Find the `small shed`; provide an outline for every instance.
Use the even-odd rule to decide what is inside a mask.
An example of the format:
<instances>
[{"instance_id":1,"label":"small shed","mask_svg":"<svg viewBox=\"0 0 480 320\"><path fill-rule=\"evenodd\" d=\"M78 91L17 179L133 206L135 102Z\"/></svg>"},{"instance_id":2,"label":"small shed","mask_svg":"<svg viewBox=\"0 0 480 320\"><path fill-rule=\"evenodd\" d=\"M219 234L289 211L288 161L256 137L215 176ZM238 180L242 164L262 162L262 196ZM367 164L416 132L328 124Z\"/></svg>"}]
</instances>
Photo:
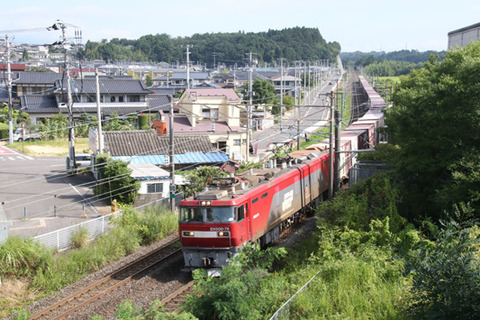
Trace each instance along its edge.
<instances>
[{"instance_id":1,"label":"small shed","mask_svg":"<svg viewBox=\"0 0 480 320\"><path fill-rule=\"evenodd\" d=\"M137 206L169 198L170 190L170 173L150 163L131 163L127 166L132 170L131 177L141 182L140 183L140 187L137 198L135 201L135 206Z\"/></svg>"}]
</instances>

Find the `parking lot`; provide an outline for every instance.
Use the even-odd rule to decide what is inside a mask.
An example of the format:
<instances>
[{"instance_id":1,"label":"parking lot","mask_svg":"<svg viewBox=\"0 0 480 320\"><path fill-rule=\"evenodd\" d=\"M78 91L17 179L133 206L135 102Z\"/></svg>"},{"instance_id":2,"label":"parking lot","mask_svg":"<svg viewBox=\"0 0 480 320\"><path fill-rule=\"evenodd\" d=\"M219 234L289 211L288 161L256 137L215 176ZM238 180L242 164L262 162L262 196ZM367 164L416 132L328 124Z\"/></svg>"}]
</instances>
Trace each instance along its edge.
<instances>
[{"instance_id":1,"label":"parking lot","mask_svg":"<svg viewBox=\"0 0 480 320\"><path fill-rule=\"evenodd\" d=\"M66 166L66 159L62 157L28 156L0 145L0 201L7 220L9 235L34 236L42 234L78 223L110 212L110 206L106 205L100 201L96 201L93 195L94 177L89 173L73 176L67 175Z\"/></svg>"}]
</instances>

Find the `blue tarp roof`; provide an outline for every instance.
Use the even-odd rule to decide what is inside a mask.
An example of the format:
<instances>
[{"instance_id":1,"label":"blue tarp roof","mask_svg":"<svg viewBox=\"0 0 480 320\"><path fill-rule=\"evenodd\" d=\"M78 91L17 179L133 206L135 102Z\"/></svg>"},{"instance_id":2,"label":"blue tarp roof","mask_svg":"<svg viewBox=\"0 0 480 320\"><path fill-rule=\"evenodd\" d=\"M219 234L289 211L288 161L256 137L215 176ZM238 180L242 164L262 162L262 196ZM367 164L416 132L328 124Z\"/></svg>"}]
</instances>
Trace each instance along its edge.
<instances>
[{"instance_id":1,"label":"blue tarp roof","mask_svg":"<svg viewBox=\"0 0 480 320\"><path fill-rule=\"evenodd\" d=\"M184 164L207 163L217 163L226 162L228 159L228 155L220 152L214 153L194 153L174 154L174 160L175 164ZM170 160L168 155L141 155L137 156L115 156L111 158L118 159L132 164L151 163L157 165L165 165Z\"/></svg>"}]
</instances>

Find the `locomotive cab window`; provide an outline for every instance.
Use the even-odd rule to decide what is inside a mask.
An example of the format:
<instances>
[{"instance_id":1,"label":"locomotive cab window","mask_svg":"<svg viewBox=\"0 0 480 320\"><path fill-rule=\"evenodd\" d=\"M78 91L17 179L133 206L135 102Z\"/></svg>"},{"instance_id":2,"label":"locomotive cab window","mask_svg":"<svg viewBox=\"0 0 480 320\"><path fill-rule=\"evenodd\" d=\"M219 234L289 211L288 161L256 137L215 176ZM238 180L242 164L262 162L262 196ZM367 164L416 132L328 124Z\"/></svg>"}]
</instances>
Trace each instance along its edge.
<instances>
[{"instance_id":1,"label":"locomotive cab window","mask_svg":"<svg viewBox=\"0 0 480 320\"><path fill-rule=\"evenodd\" d=\"M234 207L182 207L180 214L180 222L203 223L230 223L235 221L235 214Z\"/></svg>"},{"instance_id":2,"label":"locomotive cab window","mask_svg":"<svg viewBox=\"0 0 480 320\"><path fill-rule=\"evenodd\" d=\"M245 216L245 210L244 205L242 205L237 208L237 221L239 222L243 220L244 220Z\"/></svg>"}]
</instances>

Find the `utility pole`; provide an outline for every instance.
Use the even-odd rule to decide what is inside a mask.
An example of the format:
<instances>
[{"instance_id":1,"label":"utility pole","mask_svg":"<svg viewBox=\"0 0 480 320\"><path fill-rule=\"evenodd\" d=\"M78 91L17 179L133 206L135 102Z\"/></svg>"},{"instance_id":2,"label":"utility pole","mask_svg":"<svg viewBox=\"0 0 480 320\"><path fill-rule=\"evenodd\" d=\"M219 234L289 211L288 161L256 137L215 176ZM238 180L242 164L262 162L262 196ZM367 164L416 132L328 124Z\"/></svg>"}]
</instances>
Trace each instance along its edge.
<instances>
[{"instance_id":1,"label":"utility pole","mask_svg":"<svg viewBox=\"0 0 480 320\"><path fill-rule=\"evenodd\" d=\"M213 69L217 68L216 67L216 58L218 54L214 49L214 52L212 52L213 60Z\"/></svg>"},{"instance_id":2,"label":"utility pole","mask_svg":"<svg viewBox=\"0 0 480 320\"><path fill-rule=\"evenodd\" d=\"M190 89L190 76L189 67L190 63L189 62L189 57L190 55L189 48L192 46L188 44L187 43L186 47L187 67L186 65L187 79L187 89Z\"/></svg>"},{"instance_id":3,"label":"utility pole","mask_svg":"<svg viewBox=\"0 0 480 320\"><path fill-rule=\"evenodd\" d=\"M170 131L169 133L170 141L170 161L171 169L170 176L171 180L170 191L170 207L173 213L174 211L175 213L175 191L176 193L175 177L174 170L175 172L174 157L174 117L173 102L173 98L171 95L169 96L170 102L169 127Z\"/></svg>"},{"instance_id":4,"label":"utility pole","mask_svg":"<svg viewBox=\"0 0 480 320\"><path fill-rule=\"evenodd\" d=\"M329 183L328 194L329 200L333 200L334 186L334 120L334 94L332 90L330 93L330 123L329 146Z\"/></svg>"},{"instance_id":5,"label":"utility pole","mask_svg":"<svg viewBox=\"0 0 480 320\"><path fill-rule=\"evenodd\" d=\"M298 99L297 94L298 96L297 89L297 62L299 61L295 61L294 63L295 77L295 87L294 91L295 99L295 106L299 105L298 104Z\"/></svg>"},{"instance_id":6,"label":"utility pole","mask_svg":"<svg viewBox=\"0 0 480 320\"><path fill-rule=\"evenodd\" d=\"M251 140L252 122L252 115L253 93L253 61L252 57L254 53L250 52L249 53L245 53L250 56L249 57L249 66L250 64L249 73L249 104L247 108L247 133L246 158L246 162L249 162L249 152Z\"/></svg>"},{"instance_id":7,"label":"utility pole","mask_svg":"<svg viewBox=\"0 0 480 320\"><path fill-rule=\"evenodd\" d=\"M13 115L12 94L12 84L11 71L10 50L10 43L9 45L8 35L5 35L5 40L7 51L7 78L8 100L8 105L9 127L9 143L12 144L13 142Z\"/></svg>"},{"instance_id":8,"label":"utility pole","mask_svg":"<svg viewBox=\"0 0 480 320\"><path fill-rule=\"evenodd\" d=\"M280 131L284 130L283 129L282 127L283 119L283 58L281 58L281 68L280 87Z\"/></svg>"},{"instance_id":9,"label":"utility pole","mask_svg":"<svg viewBox=\"0 0 480 320\"><path fill-rule=\"evenodd\" d=\"M298 99L297 76L297 65L298 61L293 62L295 63L295 88L295 116L297 127L297 150L300 150L300 113Z\"/></svg>"},{"instance_id":10,"label":"utility pole","mask_svg":"<svg viewBox=\"0 0 480 320\"><path fill-rule=\"evenodd\" d=\"M340 139L339 126L341 118L340 117L340 113L339 109L334 111L335 125L335 130L334 128L335 136L335 153L334 174L334 187L333 194L335 194L340 188L340 153L337 151L340 151Z\"/></svg>"},{"instance_id":11,"label":"utility pole","mask_svg":"<svg viewBox=\"0 0 480 320\"><path fill-rule=\"evenodd\" d=\"M98 126L98 131L97 129L98 137L98 152L99 154L103 153L103 139L101 117L100 95L99 83L99 79L98 68L95 68L96 89L97 110Z\"/></svg>"},{"instance_id":12,"label":"utility pole","mask_svg":"<svg viewBox=\"0 0 480 320\"><path fill-rule=\"evenodd\" d=\"M311 65L310 67L310 62L308 62L308 94L309 92L308 97L308 104L311 104L311 76L310 71Z\"/></svg>"},{"instance_id":13,"label":"utility pole","mask_svg":"<svg viewBox=\"0 0 480 320\"><path fill-rule=\"evenodd\" d=\"M61 27L62 35L62 44L65 50L64 55L65 65L64 72L66 73L67 99L67 104L69 124L69 152L71 168L73 171L76 167L75 152L75 144L74 127L75 127L73 115L73 103L71 89L71 85L70 70L68 58L68 47L66 35L66 26L63 22L57 21L54 25L57 29Z\"/></svg>"},{"instance_id":14,"label":"utility pole","mask_svg":"<svg viewBox=\"0 0 480 320\"><path fill-rule=\"evenodd\" d=\"M307 94L306 87L306 69L307 71L306 67L307 63L305 61L303 67L304 71L303 84L304 100L303 98L304 101L304 104L306 104L306 98Z\"/></svg>"}]
</instances>

